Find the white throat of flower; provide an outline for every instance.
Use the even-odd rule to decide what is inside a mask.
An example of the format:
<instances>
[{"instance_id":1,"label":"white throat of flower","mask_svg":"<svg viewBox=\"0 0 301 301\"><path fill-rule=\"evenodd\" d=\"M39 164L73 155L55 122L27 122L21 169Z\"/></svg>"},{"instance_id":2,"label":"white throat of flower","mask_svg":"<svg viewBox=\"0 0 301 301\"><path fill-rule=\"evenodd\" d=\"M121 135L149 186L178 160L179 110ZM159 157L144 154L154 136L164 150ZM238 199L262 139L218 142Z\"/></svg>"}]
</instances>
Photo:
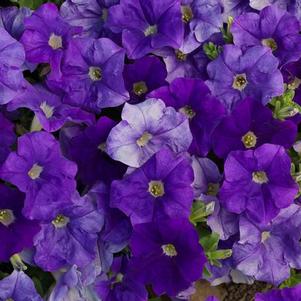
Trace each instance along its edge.
<instances>
[{"instance_id":1,"label":"white throat of flower","mask_svg":"<svg viewBox=\"0 0 301 301\"><path fill-rule=\"evenodd\" d=\"M7 227L12 224L15 220L15 217L13 211L9 209L0 209L0 223Z\"/></svg>"},{"instance_id":2,"label":"white throat of flower","mask_svg":"<svg viewBox=\"0 0 301 301\"><path fill-rule=\"evenodd\" d=\"M43 167L39 165L36 162L28 172L28 176L33 180L35 180L39 178L43 170Z\"/></svg>"},{"instance_id":3,"label":"white throat of flower","mask_svg":"<svg viewBox=\"0 0 301 301\"><path fill-rule=\"evenodd\" d=\"M163 251L163 254L169 257L174 257L178 255L176 254L178 254L176 249L174 245L172 244L165 244L167 245L162 245L161 247Z\"/></svg>"},{"instance_id":4,"label":"white throat of flower","mask_svg":"<svg viewBox=\"0 0 301 301\"><path fill-rule=\"evenodd\" d=\"M52 33L49 38L48 43L49 46L54 50L55 50L59 49L63 47L62 41L62 37L53 33Z\"/></svg>"}]
</instances>

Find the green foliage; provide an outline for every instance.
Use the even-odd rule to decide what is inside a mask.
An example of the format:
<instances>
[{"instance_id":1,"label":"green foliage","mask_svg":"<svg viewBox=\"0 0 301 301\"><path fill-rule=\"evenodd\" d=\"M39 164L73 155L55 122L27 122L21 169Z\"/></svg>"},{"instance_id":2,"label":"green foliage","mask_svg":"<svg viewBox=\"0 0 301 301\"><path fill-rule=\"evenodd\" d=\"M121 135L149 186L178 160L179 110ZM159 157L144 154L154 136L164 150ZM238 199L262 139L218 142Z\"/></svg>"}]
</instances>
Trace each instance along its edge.
<instances>
[{"instance_id":1,"label":"green foliage","mask_svg":"<svg viewBox=\"0 0 301 301\"><path fill-rule=\"evenodd\" d=\"M291 287L297 286L296 285L301 283L301 274L298 274L295 270L291 270L291 273L290 278L289 278L283 282L280 286L280 288Z\"/></svg>"},{"instance_id":2,"label":"green foliage","mask_svg":"<svg viewBox=\"0 0 301 301\"><path fill-rule=\"evenodd\" d=\"M204 222L205 222L207 217L213 213L214 209L214 202L208 203L210 204L205 204L205 203L201 201L197 201L193 203L192 212L190 217L190 221L195 225L197 225L197 223Z\"/></svg>"},{"instance_id":3,"label":"green foliage","mask_svg":"<svg viewBox=\"0 0 301 301\"><path fill-rule=\"evenodd\" d=\"M34 10L35 9L36 9L42 4L46 2L50 2L54 3L58 5L60 5L62 1L60 0L54 0L50 1L44 0L11 0L12 3L16 3L21 7L27 7Z\"/></svg>"},{"instance_id":4,"label":"green foliage","mask_svg":"<svg viewBox=\"0 0 301 301\"><path fill-rule=\"evenodd\" d=\"M222 47L220 46L218 46L211 42L207 43L206 42L203 46L203 50L204 52L210 60L212 60L216 59L222 50Z\"/></svg>"}]
</instances>

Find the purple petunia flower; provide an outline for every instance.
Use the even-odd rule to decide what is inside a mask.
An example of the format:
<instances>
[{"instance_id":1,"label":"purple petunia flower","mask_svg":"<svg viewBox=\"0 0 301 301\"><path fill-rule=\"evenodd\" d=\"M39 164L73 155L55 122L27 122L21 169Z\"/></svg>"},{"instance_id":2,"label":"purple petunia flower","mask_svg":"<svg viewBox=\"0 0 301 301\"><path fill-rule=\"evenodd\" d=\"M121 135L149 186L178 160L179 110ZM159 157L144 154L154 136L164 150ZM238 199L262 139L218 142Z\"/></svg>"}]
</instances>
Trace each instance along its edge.
<instances>
[{"instance_id":1,"label":"purple petunia flower","mask_svg":"<svg viewBox=\"0 0 301 301\"><path fill-rule=\"evenodd\" d=\"M118 4L119 0L66 0L62 5L60 9L61 16L70 24L74 26L81 26L83 29L83 35L84 35L96 38L108 36L108 37L112 36L111 30L107 25L108 10L110 6Z\"/></svg>"},{"instance_id":2,"label":"purple petunia flower","mask_svg":"<svg viewBox=\"0 0 301 301\"><path fill-rule=\"evenodd\" d=\"M243 14L236 18L231 28L231 31L233 36L234 44L241 47L248 47L256 45L262 45L271 49L273 53L279 60L281 66L290 62L298 61L301 56L301 37L299 34L300 28L300 24L297 18L283 10L280 9L275 6L270 6L263 9L260 14L250 13Z\"/></svg>"},{"instance_id":3,"label":"purple petunia flower","mask_svg":"<svg viewBox=\"0 0 301 301\"><path fill-rule=\"evenodd\" d=\"M21 44L11 37L9 33L5 29L0 27L0 105L6 104L12 100L23 87L25 81L23 77L22 70L23 65L25 61L25 54L23 46Z\"/></svg>"},{"instance_id":4,"label":"purple petunia flower","mask_svg":"<svg viewBox=\"0 0 301 301\"><path fill-rule=\"evenodd\" d=\"M155 223L148 223L135 225L133 235L130 244L133 256L131 260L131 266L136 279L145 284L151 284L156 294L160 295L166 293L170 296L175 296L182 291L188 288L192 283L201 277L203 267L206 261L201 245L199 243L199 238L197 233L193 226L185 219L165 219Z\"/></svg>"},{"instance_id":5,"label":"purple petunia flower","mask_svg":"<svg viewBox=\"0 0 301 301\"><path fill-rule=\"evenodd\" d=\"M220 201L228 211L239 214L246 212L247 216L253 221L260 223L267 223L279 213L280 209L288 207L293 201L298 191L298 186L293 179L290 172L291 164L290 159L285 150L282 146L269 144L265 144L254 150L240 151L234 151L230 153L225 163L225 179L220 192Z\"/></svg>"},{"instance_id":6,"label":"purple petunia flower","mask_svg":"<svg viewBox=\"0 0 301 301\"><path fill-rule=\"evenodd\" d=\"M126 166L119 162L113 160L106 154L106 142L108 135L111 130L117 123L109 118L104 116L99 119L96 124L88 127L85 130L78 133L70 139L67 151L67 157L71 160L76 162L78 166L78 175L83 183L87 185L92 185L97 181L103 181L109 183L113 180L121 178L126 171Z\"/></svg>"},{"instance_id":7,"label":"purple petunia flower","mask_svg":"<svg viewBox=\"0 0 301 301\"><path fill-rule=\"evenodd\" d=\"M63 95L56 94L48 89L44 86L40 85L36 85L32 86L27 83L27 89L22 93L16 96L9 104L8 109L13 110L25 107L30 109L34 112L37 119L39 123L44 130L49 132L53 132L58 130L68 121L80 123L83 122L89 125L93 124L95 120L95 117L87 112L83 111L79 108L68 105L63 103Z\"/></svg>"},{"instance_id":8,"label":"purple petunia flower","mask_svg":"<svg viewBox=\"0 0 301 301\"><path fill-rule=\"evenodd\" d=\"M14 6L10 7L0 8L0 27L3 27L11 36L17 40L19 40L24 30L24 20L25 18L30 16L32 12L29 8L25 7L18 8Z\"/></svg>"},{"instance_id":9,"label":"purple petunia flower","mask_svg":"<svg viewBox=\"0 0 301 301\"><path fill-rule=\"evenodd\" d=\"M103 108L119 106L125 102L128 98L128 93L125 88L122 76L124 61L125 51L109 39L103 38L96 40L89 38L77 38L70 43L61 66L62 78L51 78L48 84L56 89L57 85L65 90L66 94L64 100L67 104L78 106L93 111L98 112Z\"/></svg>"},{"instance_id":10,"label":"purple petunia flower","mask_svg":"<svg viewBox=\"0 0 301 301\"><path fill-rule=\"evenodd\" d=\"M276 301L274 300L281 301L300 301L301 299L301 285L297 285L297 286L290 288L284 288L280 290L278 289L274 289L265 293L257 293L255 297L255 301Z\"/></svg>"},{"instance_id":11,"label":"purple petunia flower","mask_svg":"<svg viewBox=\"0 0 301 301\"><path fill-rule=\"evenodd\" d=\"M247 12L252 10L250 6L250 2L252 2L252 0L221 0L224 10L224 20L227 21L227 18L230 17L235 17L242 14L242 13ZM258 0L261 1L263 0Z\"/></svg>"},{"instance_id":12,"label":"purple petunia flower","mask_svg":"<svg viewBox=\"0 0 301 301\"><path fill-rule=\"evenodd\" d=\"M8 187L1 184L0 187L0 234L2 242L0 250L0 261L8 261L11 256L25 249L33 246L33 237L38 233L39 229L39 225L35 222L27 220L21 213L24 203L24 199L25 195L17 190Z\"/></svg>"},{"instance_id":13,"label":"purple petunia flower","mask_svg":"<svg viewBox=\"0 0 301 301\"><path fill-rule=\"evenodd\" d=\"M181 113L176 112L174 108L165 106L164 102L158 99L149 99L136 105L125 104L122 113L122 120L118 125L113 128L108 137L107 142L107 153L114 159L122 162L132 167L139 167L143 164L155 153L160 150L163 146L167 146L175 152L182 152L187 151L191 143L192 139L191 133L189 127L188 119Z\"/></svg>"},{"instance_id":14,"label":"purple petunia flower","mask_svg":"<svg viewBox=\"0 0 301 301\"><path fill-rule=\"evenodd\" d=\"M215 60L208 64L207 68L209 79L207 82L213 94L216 96L231 110L239 100L243 99L247 96L253 97L256 101L260 101L265 105L275 96L282 95L283 91L283 79L281 73L278 69L278 59L273 56L271 49L263 46L256 46L249 48L244 52L238 47L233 45L225 45L222 53Z\"/></svg>"},{"instance_id":15,"label":"purple petunia flower","mask_svg":"<svg viewBox=\"0 0 301 301\"><path fill-rule=\"evenodd\" d=\"M122 39L123 45L127 52L128 57L132 59L138 59L149 53L168 46L176 49L180 47L183 40L184 28L179 0L167 0L163 1L151 0L140 1L130 0L121 0L119 5L112 6L109 10L109 15L108 24L113 32L122 32Z\"/></svg>"},{"instance_id":16,"label":"purple petunia flower","mask_svg":"<svg viewBox=\"0 0 301 301\"><path fill-rule=\"evenodd\" d=\"M49 219L41 224L41 230L35 238L34 242L36 249L36 253L34 259L36 264L48 271L54 271L67 265L71 265L75 264L79 267L84 267L93 261L96 255L96 251L97 233L102 229L104 221L103 215L96 210L96 206L90 201L80 197L76 194L73 198L68 207L60 208L55 211L55 219L49 214Z\"/></svg>"},{"instance_id":17,"label":"purple petunia flower","mask_svg":"<svg viewBox=\"0 0 301 301\"><path fill-rule=\"evenodd\" d=\"M262 226L256 224L243 217L240 218L240 239L233 247L233 259L237 269L241 271L246 275L255 277L258 281L263 281L278 285L290 276L290 268L300 269L301 265L301 247L299 242L301 237L301 207L293 204L289 207L282 210L276 218L271 221L268 225Z\"/></svg>"},{"instance_id":18,"label":"purple petunia flower","mask_svg":"<svg viewBox=\"0 0 301 301\"><path fill-rule=\"evenodd\" d=\"M63 20L59 13L57 6L52 3L47 3L42 5L29 17L24 20L24 24L25 30L20 40L24 46L26 53L26 58L29 63L49 63L54 73L59 75L60 71L60 66L64 51L73 36L81 32L81 28L71 26Z\"/></svg>"},{"instance_id":19,"label":"purple petunia flower","mask_svg":"<svg viewBox=\"0 0 301 301\"><path fill-rule=\"evenodd\" d=\"M17 152L11 152L0 170L0 177L6 181L8 181L17 186L21 191L26 193L25 205L23 210L23 214L30 219L41 219L48 218L56 209L61 208L65 204L70 202L70 197L74 194L76 183L74 179L77 171L76 165L62 156L60 151L59 144L51 134L44 132L36 132L23 135L18 140L18 148Z\"/></svg>"},{"instance_id":20,"label":"purple petunia flower","mask_svg":"<svg viewBox=\"0 0 301 301\"><path fill-rule=\"evenodd\" d=\"M282 121L274 119L271 110L255 100L250 98L246 98L238 103L230 115L224 118L217 127L214 132L212 138L214 152L220 157L226 158L230 151L235 150L243 150L255 148L265 143L269 143L281 145L286 148L290 148L294 144L297 133L297 126L291 121Z\"/></svg>"},{"instance_id":21,"label":"purple petunia flower","mask_svg":"<svg viewBox=\"0 0 301 301\"><path fill-rule=\"evenodd\" d=\"M36 290L33 282L30 277L23 272L13 271L12 274L5 278L0 281L0 299L3 300L27 301L29 300L36 301L42 301L42 299L39 295Z\"/></svg>"},{"instance_id":22,"label":"purple petunia flower","mask_svg":"<svg viewBox=\"0 0 301 301\"><path fill-rule=\"evenodd\" d=\"M188 158L184 155L177 155L167 148L163 148L149 159L141 168L135 170L130 174L126 176L123 180L113 182L111 188L111 206L119 209L131 218L132 224L147 222L151 221L155 218L162 216L168 216L173 218L189 216L193 200L193 190L191 186L193 181L193 171Z\"/></svg>"},{"instance_id":23,"label":"purple petunia flower","mask_svg":"<svg viewBox=\"0 0 301 301\"><path fill-rule=\"evenodd\" d=\"M215 127L225 114L225 109L218 99L217 99L211 95L210 91L203 81L196 79L191 79L179 78L175 80L168 86L160 88L152 92L149 96L152 97L161 99L165 102L166 106L172 106L188 118L191 132L193 136L193 140L189 150L190 153L203 156L207 154L211 147L211 135Z\"/></svg>"},{"instance_id":24,"label":"purple petunia flower","mask_svg":"<svg viewBox=\"0 0 301 301\"><path fill-rule=\"evenodd\" d=\"M160 60L160 59L154 56L147 56L137 60L132 64L125 65L125 68L123 73L125 82L126 89L129 91L131 98L130 102L133 103L140 102L145 99L145 95L155 89L167 84L166 80L167 74L166 68L164 64Z\"/></svg>"}]
</instances>

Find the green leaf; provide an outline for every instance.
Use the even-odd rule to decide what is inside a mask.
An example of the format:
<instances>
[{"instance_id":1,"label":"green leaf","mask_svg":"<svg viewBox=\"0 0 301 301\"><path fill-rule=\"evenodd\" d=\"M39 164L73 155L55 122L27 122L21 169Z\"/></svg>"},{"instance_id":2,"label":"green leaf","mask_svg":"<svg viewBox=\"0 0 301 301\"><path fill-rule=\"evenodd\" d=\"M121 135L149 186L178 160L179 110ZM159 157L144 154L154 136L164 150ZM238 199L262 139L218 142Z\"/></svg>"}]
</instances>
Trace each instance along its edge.
<instances>
[{"instance_id":1,"label":"green leaf","mask_svg":"<svg viewBox=\"0 0 301 301\"><path fill-rule=\"evenodd\" d=\"M296 285L301 283L301 274L297 274L295 270L291 270L291 276L280 285L280 288L291 287L296 286Z\"/></svg>"},{"instance_id":2,"label":"green leaf","mask_svg":"<svg viewBox=\"0 0 301 301\"><path fill-rule=\"evenodd\" d=\"M211 42L207 43L206 42L203 46L203 50L204 52L210 60L213 60L217 58L220 53L222 48L219 46L218 46Z\"/></svg>"},{"instance_id":3,"label":"green leaf","mask_svg":"<svg viewBox=\"0 0 301 301\"><path fill-rule=\"evenodd\" d=\"M219 234L213 232L213 233L202 235L201 234L200 242L205 252L205 253L214 251L217 249L219 240Z\"/></svg>"},{"instance_id":4,"label":"green leaf","mask_svg":"<svg viewBox=\"0 0 301 301\"><path fill-rule=\"evenodd\" d=\"M31 9L37 9L40 5L44 3L44 1L42 0L17 0L16 2L18 3L20 7L27 7Z\"/></svg>"},{"instance_id":5,"label":"green leaf","mask_svg":"<svg viewBox=\"0 0 301 301\"><path fill-rule=\"evenodd\" d=\"M227 249L223 250L219 250L208 252L206 254L209 260L222 260L228 258L232 256L232 250L230 249Z\"/></svg>"},{"instance_id":6,"label":"green leaf","mask_svg":"<svg viewBox=\"0 0 301 301\"><path fill-rule=\"evenodd\" d=\"M206 221L206 217L213 213L214 209L214 202L208 203L210 204L205 204L205 203L201 201L197 201L193 203L192 212L190 217L190 221L195 225L200 222L202 222Z\"/></svg>"}]
</instances>

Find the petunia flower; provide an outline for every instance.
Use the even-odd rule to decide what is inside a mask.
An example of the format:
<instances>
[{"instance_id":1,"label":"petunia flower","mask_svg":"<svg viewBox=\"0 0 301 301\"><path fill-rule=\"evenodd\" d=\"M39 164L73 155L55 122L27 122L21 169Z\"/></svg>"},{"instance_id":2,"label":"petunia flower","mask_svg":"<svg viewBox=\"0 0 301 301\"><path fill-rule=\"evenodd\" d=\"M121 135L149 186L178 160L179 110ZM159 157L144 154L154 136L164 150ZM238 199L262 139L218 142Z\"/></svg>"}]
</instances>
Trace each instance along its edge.
<instances>
[{"instance_id":1,"label":"petunia flower","mask_svg":"<svg viewBox=\"0 0 301 301\"><path fill-rule=\"evenodd\" d=\"M24 209L23 214L30 219L42 219L47 218L54 213L55 210L62 207L70 202L70 197L74 194L76 183L74 178L77 171L76 165L62 156L58 142L55 139L51 134L44 132L35 132L26 134L18 138L18 150L9 154L0 171L0 177L5 180L17 186L20 190L26 194Z\"/></svg>"},{"instance_id":2,"label":"petunia flower","mask_svg":"<svg viewBox=\"0 0 301 301\"><path fill-rule=\"evenodd\" d=\"M245 12L252 11L252 9L250 6L250 2L252 2L252 0L221 0L222 5L224 9L223 15L224 17L224 21L227 21L228 17L235 17L240 15ZM258 0L261 1L263 0Z\"/></svg>"},{"instance_id":3,"label":"petunia flower","mask_svg":"<svg viewBox=\"0 0 301 301\"><path fill-rule=\"evenodd\" d=\"M96 255L96 251L97 233L102 229L104 221L103 216L97 209L95 205L90 201L80 197L76 193L72 199L69 206L57 209L54 218L49 215L50 218L41 223L41 231L35 236L34 243L36 250L34 260L37 265L48 271L55 271L67 265L76 265L81 268L86 266L94 260Z\"/></svg>"},{"instance_id":4,"label":"petunia flower","mask_svg":"<svg viewBox=\"0 0 301 301\"><path fill-rule=\"evenodd\" d=\"M175 152L183 152L187 151L192 141L192 137L189 127L188 119L181 113L176 112L174 108L170 107L166 107L163 101L159 99L149 99L136 105L125 104L122 113L122 121L110 131L107 141L107 153L114 159L122 162L132 167L138 167L144 164L150 157L164 146L168 147Z\"/></svg>"},{"instance_id":5,"label":"petunia flower","mask_svg":"<svg viewBox=\"0 0 301 301\"><path fill-rule=\"evenodd\" d=\"M197 79L179 78L173 81L169 86L162 87L150 93L150 97L158 98L163 100L167 106L172 106L179 112L186 116L189 121L190 129L193 136L192 144L190 145L189 152L195 155L204 156L208 153L211 147L211 135L214 129L222 118L226 113L224 106L211 94L209 89L203 81Z\"/></svg>"},{"instance_id":6,"label":"petunia flower","mask_svg":"<svg viewBox=\"0 0 301 301\"><path fill-rule=\"evenodd\" d=\"M156 218L163 216L168 216L172 218L185 217L189 216L193 200L193 191L192 187L193 177L193 171L187 156L174 154L170 149L163 148L149 159L145 164L128 175L122 180L112 182L111 190L111 206L119 209L129 216L133 224L149 222Z\"/></svg>"},{"instance_id":7,"label":"petunia flower","mask_svg":"<svg viewBox=\"0 0 301 301\"><path fill-rule=\"evenodd\" d=\"M149 53L160 49L164 47L168 47L179 48L183 40L184 27L183 25L180 4L180 0L167 0L163 1L151 0L142 1L128 0L121 0L119 5L112 6L109 10L108 24L113 32L122 32L122 43L127 52L128 57L132 59L137 59L142 57Z\"/></svg>"},{"instance_id":8,"label":"petunia flower","mask_svg":"<svg viewBox=\"0 0 301 301\"><path fill-rule=\"evenodd\" d=\"M257 280L266 282L278 285L290 276L290 268L300 269L301 265L301 247L299 242L301 237L301 211L300 206L293 204L289 207L281 210L278 216L273 219L269 224L262 226L250 221L246 217L241 217L239 225L240 229L240 238L238 242L233 245L233 259L237 269L241 271L248 276L253 276Z\"/></svg>"},{"instance_id":9,"label":"petunia flower","mask_svg":"<svg viewBox=\"0 0 301 301\"><path fill-rule=\"evenodd\" d=\"M255 297L255 301L276 301L274 300L281 301L300 301L301 299L301 285L299 284L294 287L279 289L274 289L264 293L257 293Z\"/></svg>"},{"instance_id":10,"label":"petunia flower","mask_svg":"<svg viewBox=\"0 0 301 301\"><path fill-rule=\"evenodd\" d=\"M301 37L299 33L300 29L300 23L296 17L288 13L284 10L279 9L277 6L270 6L263 9L259 14L255 13L245 13L234 19L234 21L231 27L231 31L233 36L234 44L241 47L248 47L256 45L262 45L271 49L273 54L280 60L280 67L290 62L298 61L301 56Z\"/></svg>"},{"instance_id":11,"label":"petunia flower","mask_svg":"<svg viewBox=\"0 0 301 301\"><path fill-rule=\"evenodd\" d=\"M41 296L37 292L35 288L34 284L30 277L26 275L23 271L19 272L17 271L13 271L12 274L5 278L0 281L0 299L3 300L26 301L30 300L35 301L42 301Z\"/></svg>"},{"instance_id":12,"label":"petunia flower","mask_svg":"<svg viewBox=\"0 0 301 301\"><path fill-rule=\"evenodd\" d=\"M253 149L265 143L269 143L281 145L286 148L290 148L295 141L297 133L297 127L293 122L288 120L282 121L274 119L272 110L251 98L246 98L238 103L232 112L221 121L214 131L212 138L214 152L220 157L226 158L229 153L233 150L242 150Z\"/></svg>"},{"instance_id":13,"label":"petunia flower","mask_svg":"<svg viewBox=\"0 0 301 301\"><path fill-rule=\"evenodd\" d=\"M136 280L146 284L152 285L154 292L158 295L166 293L170 296L175 296L182 291L188 288L192 283L200 278L202 274L202 270L206 261L205 255L199 242L199 238L197 233L193 226L185 219L165 219L155 223L147 223L135 225L133 234L130 243L133 256L131 260L131 266Z\"/></svg>"},{"instance_id":14,"label":"petunia flower","mask_svg":"<svg viewBox=\"0 0 301 301\"><path fill-rule=\"evenodd\" d=\"M278 214L281 208L285 208L292 204L294 199L298 192L298 186L292 177L290 171L291 165L291 161L285 150L282 146L269 144L265 144L254 150L240 151L234 151L230 153L225 163L224 171L225 179L220 191L219 197L222 205L231 212L239 214L245 212L250 220L260 223L267 223Z\"/></svg>"},{"instance_id":15,"label":"petunia flower","mask_svg":"<svg viewBox=\"0 0 301 301\"><path fill-rule=\"evenodd\" d=\"M207 69L209 77L207 83L213 94L223 102L230 112L237 102L247 96L251 96L257 101L261 102L265 105L275 96L283 95L283 79L281 73L278 69L279 62L277 58L273 56L271 49L263 46L254 46L247 49L244 53L238 46L230 45L225 45L222 53L215 60L208 64Z\"/></svg>"}]
</instances>

